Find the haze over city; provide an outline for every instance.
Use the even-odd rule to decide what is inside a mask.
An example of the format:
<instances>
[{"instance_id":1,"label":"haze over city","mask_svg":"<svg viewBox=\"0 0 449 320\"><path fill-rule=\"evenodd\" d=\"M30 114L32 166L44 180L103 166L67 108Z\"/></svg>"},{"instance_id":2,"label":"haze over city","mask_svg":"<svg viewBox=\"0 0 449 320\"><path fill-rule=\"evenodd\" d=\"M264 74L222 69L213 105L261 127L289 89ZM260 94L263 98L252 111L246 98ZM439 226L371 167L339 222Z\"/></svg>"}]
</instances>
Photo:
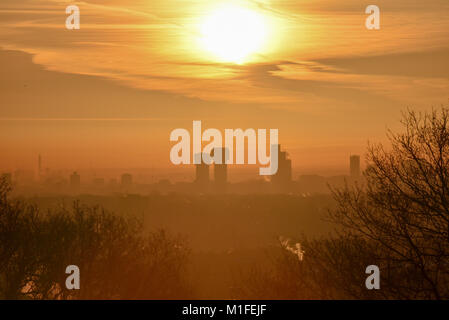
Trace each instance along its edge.
<instances>
[{"instance_id":1,"label":"haze over city","mask_svg":"<svg viewBox=\"0 0 449 320\"><path fill-rule=\"evenodd\" d=\"M212 314L214 302L200 310L192 300L256 301L269 300L449 300L449 0L378 0L368 3L352 0L0 0L0 300L159 300L143 311L150 315L162 300L182 300L163 304L168 319ZM298 304L288 304L297 318L303 314ZM316 316L320 310L335 310L336 304L330 308L312 304Z\"/></svg>"}]
</instances>

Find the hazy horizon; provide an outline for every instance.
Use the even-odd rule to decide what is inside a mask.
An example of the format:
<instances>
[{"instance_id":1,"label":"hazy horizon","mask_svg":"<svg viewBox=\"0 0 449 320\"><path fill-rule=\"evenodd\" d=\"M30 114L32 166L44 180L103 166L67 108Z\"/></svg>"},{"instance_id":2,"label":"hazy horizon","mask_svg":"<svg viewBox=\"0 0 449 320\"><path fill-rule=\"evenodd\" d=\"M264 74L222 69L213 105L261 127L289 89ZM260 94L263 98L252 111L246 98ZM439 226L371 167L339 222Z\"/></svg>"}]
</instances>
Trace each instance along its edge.
<instances>
[{"instance_id":1,"label":"hazy horizon","mask_svg":"<svg viewBox=\"0 0 449 320\"><path fill-rule=\"evenodd\" d=\"M293 166L305 173L315 173L346 171L348 155L365 153L367 141L385 142L385 128L397 129L401 111L409 107L423 111L447 103L449 84L448 38L449 23L445 14L448 4L443 1L378 1L382 16L380 30L366 30L364 7L354 0L340 1L337 6L331 1L229 1L233 5L242 6L263 16L268 30L264 46L241 63L223 62L198 44L198 28L222 1L183 1L182 10L170 1L91 1L79 3L81 14L81 30L65 30L65 2L48 0L5 0L1 2L0 57L0 145L3 151L0 167L8 170L34 167L37 154L44 154L49 167L87 168L92 167L106 168L169 167L170 131L176 128L191 129L193 120L202 120L204 128L252 128L279 129L279 142L289 152Z\"/></svg>"},{"instance_id":2,"label":"hazy horizon","mask_svg":"<svg viewBox=\"0 0 449 320\"><path fill-rule=\"evenodd\" d=\"M303 314L303 307L309 305L314 314L340 305L321 308L317 304L273 304L271 300L382 300L449 299L449 0L300 0L0 0L0 300L140 300L187 300L161 304L166 318L260 317L252 311L268 310L260 318L285 319ZM151 314L161 302L137 304ZM100 306L97 310L115 309L116 302ZM219 309L211 299L225 299ZM279 315L284 309L292 315Z\"/></svg>"}]
</instances>

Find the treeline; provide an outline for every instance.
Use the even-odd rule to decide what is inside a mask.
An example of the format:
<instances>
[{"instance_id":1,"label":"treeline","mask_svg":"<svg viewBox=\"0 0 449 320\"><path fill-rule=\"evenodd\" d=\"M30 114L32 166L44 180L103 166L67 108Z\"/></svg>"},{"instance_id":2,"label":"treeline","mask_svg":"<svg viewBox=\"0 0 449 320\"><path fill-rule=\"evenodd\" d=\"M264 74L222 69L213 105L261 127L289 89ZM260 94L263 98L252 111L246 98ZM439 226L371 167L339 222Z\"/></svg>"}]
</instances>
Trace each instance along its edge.
<instances>
[{"instance_id":1,"label":"treeline","mask_svg":"<svg viewBox=\"0 0 449 320\"><path fill-rule=\"evenodd\" d=\"M82 205L76 201L70 209L62 207L44 212L40 212L39 208L22 200L9 200L11 188L6 179L2 178L0 182L0 299L169 299L190 298L193 292L186 280L185 274L189 253L183 238L168 236L164 231L145 233L139 220L110 213L99 207ZM80 270L80 282L81 290L67 290L65 283L68 276L65 272L68 265L77 265Z\"/></svg>"}]
</instances>

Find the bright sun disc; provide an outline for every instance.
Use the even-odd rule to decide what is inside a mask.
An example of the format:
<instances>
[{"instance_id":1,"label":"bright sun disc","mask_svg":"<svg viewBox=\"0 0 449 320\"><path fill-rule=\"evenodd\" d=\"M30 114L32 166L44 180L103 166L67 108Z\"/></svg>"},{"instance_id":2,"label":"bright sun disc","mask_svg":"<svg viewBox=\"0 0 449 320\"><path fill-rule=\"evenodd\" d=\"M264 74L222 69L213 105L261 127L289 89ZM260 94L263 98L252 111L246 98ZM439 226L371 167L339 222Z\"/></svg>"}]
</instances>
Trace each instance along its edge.
<instances>
[{"instance_id":1,"label":"bright sun disc","mask_svg":"<svg viewBox=\"0 0 449 320\"><path fill-rule=\"evenodd\" d=\"M204 48L215 55L216 57L225 62L243 63L246 58L260 50L263 45L267 35L266 24L262 15L254 11L236 6L226 6L217 10L207 17L201 27L201 41Z\"/></svg>"}]
</instances>

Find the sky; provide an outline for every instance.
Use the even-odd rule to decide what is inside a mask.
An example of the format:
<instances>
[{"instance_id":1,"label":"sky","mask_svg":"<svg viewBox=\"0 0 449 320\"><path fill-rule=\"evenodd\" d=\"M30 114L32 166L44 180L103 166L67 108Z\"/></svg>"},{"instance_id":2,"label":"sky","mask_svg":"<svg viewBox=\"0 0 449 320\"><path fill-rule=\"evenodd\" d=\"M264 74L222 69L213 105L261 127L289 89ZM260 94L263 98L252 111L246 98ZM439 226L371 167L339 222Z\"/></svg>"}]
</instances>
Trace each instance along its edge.
<instances>
[{"instance_id":1,"label":"sky","mask_svg":"<svg viewBox=\"0 0 449 320\"><path fill-rule=\"evenodd\" d=\"M262 1L128 0L53 1L48 0L1 0L0 5L0 146L1 152L0 169L34 168L38 153L42 154L50 168L121 167L169 167L170 133L175 128L192 129L192 120L201 120L204 128L279 129L279 142L288 151L297 173L335 174L347 170L350 154L363 154L368 141L385 142L385 128L397 129L401 113L407 107L422 111L449 103L449 2L445 0L377 0L369 3L358 0L266 0ZM226 61L204 45L204 25L222 11L223 5L240 8L263 21L263 43L241 61ZM81 9L81 30L67 30L65 8L73 3ZM368 30L365 26L367 4L376 4L380 9L380 30Z\"/></svg>"}]
</instances>

